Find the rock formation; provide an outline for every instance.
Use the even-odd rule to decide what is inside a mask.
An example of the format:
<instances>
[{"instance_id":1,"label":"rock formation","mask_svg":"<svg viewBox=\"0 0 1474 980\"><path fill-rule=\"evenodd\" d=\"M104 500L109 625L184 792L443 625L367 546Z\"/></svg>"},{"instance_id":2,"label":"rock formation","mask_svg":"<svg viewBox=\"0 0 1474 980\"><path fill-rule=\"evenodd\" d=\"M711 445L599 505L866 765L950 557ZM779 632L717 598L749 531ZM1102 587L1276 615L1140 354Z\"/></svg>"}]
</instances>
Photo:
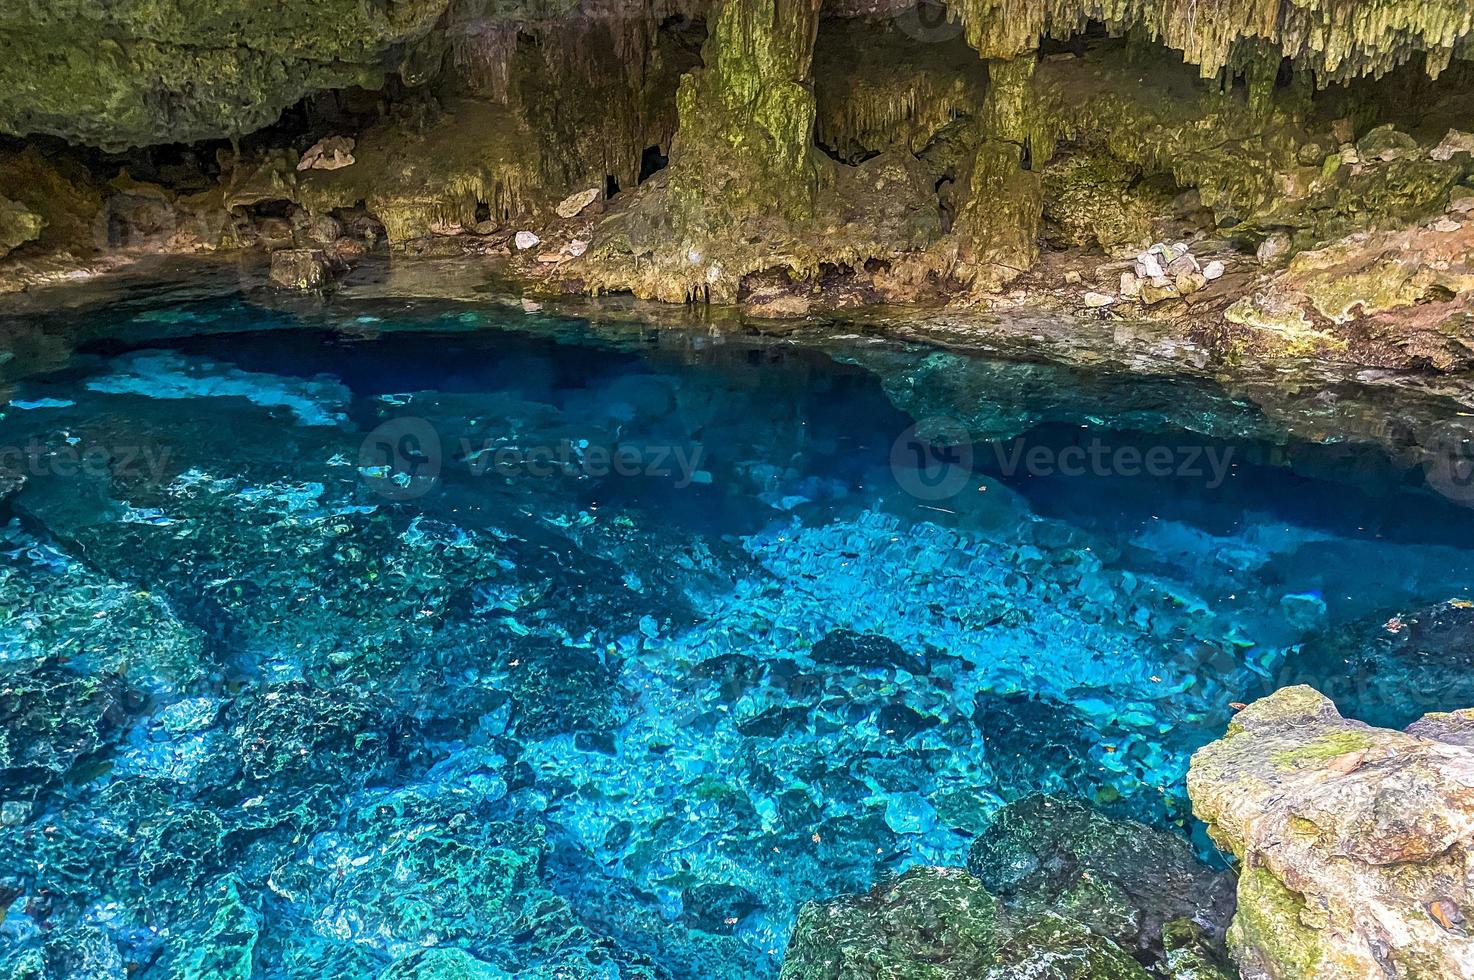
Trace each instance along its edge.
<instances>
[{"instance_id":1,"label":"rock formation","mask_svg":"<svg viewBox=\"0 0 1474 980\"><path fill-rule=\"evenodd\" d=\"M1185 839L1129 821L1115 822L1075 801L1038 795L1004 807L977 837L966 868L918 868L863 895L812 903L803 909L785 959L784 980L884 978L1038 978L1042 980L1142 980L1157 974L1185 980L1226 980L1230 975L1221 951L1222 926L1232 909L1231 880L1196 861Z\"/></svg>"},{"instance_id":2,"label":"rock formation","mask_svg":"<svg viewBox=\"0 0 1474 980\"><path fill-rule=\"evenodd\" d=\"M1238 911L1228 941L1247 980L1452 977L1474 976L1474 941L1469 937L1468 918L1474 911L1468 872L1474 840L1474 755L1469 746L1474 723L1465 713L1429 715L1403 732L1380 729L1342 718L1330 700L1304 686L1284 689L1238 713L1226 737L1195 754L1187 783L1196 814L1208 824L1210 836L1239 860Z\"/></svg>"},{"instance_id":3,"label":"rock formation","mask_svg":"<svg viewBox=\"0 0 1474 980\"><path fill-rule=\"evenodd\" d=\"M823 0L488 4L483 0L400 0L378 5L291 0L268 9L234 0L17 4L0 13L0 131L30 143L0 147L0 259L0 286L12 290L141 252L326 247L348 260L383 247L415 254L501 256L529 289L741 305L770 316L883 302L1007 306L1011 300L1104 318L1144 316L1173 321L1221 355L1313 353L1385 365L1454 368L1468 359L1469 244L1460 233L1474 197L1474 141L1467 129L1474 12L1457 0L1075 0ZM1153 244L1182 241L1224 274L1163 283L1123 281L1121 262ZM592 188L598 204L565 216L556 204ZM511 249L516 231L537 233L540 249Z\"/></svg>"}]
</instances>

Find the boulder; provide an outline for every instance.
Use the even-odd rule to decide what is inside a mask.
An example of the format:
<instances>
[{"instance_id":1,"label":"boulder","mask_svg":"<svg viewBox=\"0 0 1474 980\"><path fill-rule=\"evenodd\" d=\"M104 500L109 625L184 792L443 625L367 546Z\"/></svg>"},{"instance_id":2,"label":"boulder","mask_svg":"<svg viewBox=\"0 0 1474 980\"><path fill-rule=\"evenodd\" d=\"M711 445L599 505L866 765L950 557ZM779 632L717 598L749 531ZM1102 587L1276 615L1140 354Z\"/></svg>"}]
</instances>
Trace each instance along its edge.
<instances>
[{"instance_id":1,"label":"boulder","mask_svg":"<svg viewBox=\"0 0 1474 980\"><path fill-rule=\"evenodd\" d=\"M280 287L305 291L317 290L325 286L336 270L336 266L322 249L282 249L271 254L270 280Z\"/></svg>"},{"instance_id":2,"label":"boulder","mask_svg":"<svg viewBox=\"0 0 1474 980\"><path fill-rule=\"evenodd\" d=\"M1197 860L1187 839L1128 820L1114 820L1077 801L1059 797L1034 796L1004 807L972 845L967 866L1011 911L1032 919L1049 911L1068 915L1128 950L1138 950L1150 958L1161 958L1164 951L1163 933L1169 922L1193 922L1211 939L1220 939L1233 910L1233 880L1228 874L1215 872Z\"/></svg>"},{"instance_id":3,"label":"boulder","mask_svg":"<svg viewBox=\"0 0 1474 980\"><path fill-rule=\"evenodd\" d=\"M1474 748L1442 739L1469 730L1458 718L1427 718L1406 732L1376 728L1341 717L1333 702L1308 686L1286 688L1238 713L1224 738L1194 755L1187 783L1195 813L1208 824L1209 836L1239 860L1238 910L1229 932L1229 944L1246 980L1474 976L1474 948L1465 922L1474 911L1474 892L1467 873L1474 853Z\"/></svg>"},{"instance_id":4,"label":"boulder","mask_svg":"<svg viewBox=\"0 0 1474 980\"><path fill-rule=\"evenodd\" d=\"M22 204L4 197L0 197L0 258L22 245L39 238L45 225L45 219Z\"/></svg>"}]
</instances>

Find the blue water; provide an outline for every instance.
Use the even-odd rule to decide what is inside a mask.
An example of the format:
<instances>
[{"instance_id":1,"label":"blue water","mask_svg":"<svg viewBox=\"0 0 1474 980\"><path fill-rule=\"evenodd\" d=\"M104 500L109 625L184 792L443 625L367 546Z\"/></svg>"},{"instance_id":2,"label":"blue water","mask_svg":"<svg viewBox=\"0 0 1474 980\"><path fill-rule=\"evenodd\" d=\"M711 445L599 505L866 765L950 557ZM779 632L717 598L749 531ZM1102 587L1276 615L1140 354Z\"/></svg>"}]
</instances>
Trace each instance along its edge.
<instances>
[{"instance_id":1,"label":"blue water","mask_svg":"<svg viewBox=\"0 0 1474 980\"><path fill-rule=\"evenodd\" d=\"M1259 410L1206 384L965 357L861 338L824 342L594 324L474 306L346 303L299 318L232 300L101 311L77 318L78 346L16 381L1 419L0 665L8 691L0 756L0 963L44 962L58 976L410 976L428 950L455 950L485 976L772 977L801 903L857 890L918 863L962 864L969 842L1004 801L1046 790L1195 836L1183 783L1190 752L1223 732L1234 707L1291 680L1323 681L1352 710L1388 723L1463 704L1459 687L1411 686L1381 660L1349 678L1342 655L1397 614L1468 594L1474 582L1474 514L1371 446L1299 444Z\"/></svg>"}]
</instances>

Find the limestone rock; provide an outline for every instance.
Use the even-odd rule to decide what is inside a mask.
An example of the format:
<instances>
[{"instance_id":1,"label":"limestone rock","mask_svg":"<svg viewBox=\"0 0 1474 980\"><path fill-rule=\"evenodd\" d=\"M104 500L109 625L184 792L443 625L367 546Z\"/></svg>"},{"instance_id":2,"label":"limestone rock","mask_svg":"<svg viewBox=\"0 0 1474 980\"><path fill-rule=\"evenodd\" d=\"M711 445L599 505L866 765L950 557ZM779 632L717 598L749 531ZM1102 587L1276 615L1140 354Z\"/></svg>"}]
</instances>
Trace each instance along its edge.
<instances>
[{"instance_id":1,"label":"limestone rock","mask_svg":"<svg viewBox=\"0 0 1474 980\"><path fill-rule=\"evenodd\" d=\"M556 206L555 210L558 216L565 219L570 219L580 214L601 196L601 190L596 187L569 195Z\"/></svg>"},{"instance_id":2,"label":"limestone rock","mask_svg":"<svg viewBox=\"0 0 1474 980\"><path fill-rule=\"evenodd\" d=\"M1261 265L1270 266L1278 264L1287 258L1293 249L1293 242L1289 235L1283 232L1277 232L1266 237L1257 249L1256 256Z\"/></svg>"},{"instance_id":3,"label":"limestone rock","mask_svg":"<svg viewBox=\"0 0 1474 980\"><path fill-rule=\"evenodd\" d=\"M535 233L531 231L526 230L515 233L514 244L519 251L526 251L537 247L541 242L541 238Z\"/></svg>"},{"instance_id":4,"label":"limestone rock","mask_svg":"<svg viewBox=\"0 0 1474 980\"><path fill-rule=\"evenodd\" d=\"M45 220L40 216L19 202L0 196L0 257L5 256L21 245L39 238L45 225Z\"/></svg>"},{"instance_id":5,"label":"limestone rock","mask_svg":"<svg viewBox=\"0 0 1474 980\"><path fill-rule=\"evenodd\" d=\"M318 141L304 153L296 167L297 171L314 170L337 170L356 163L353 153L356 141L352 138L340 136L330 136Z\"/></svg>"},{"instance_id":6,"label":"limestone rock","mask_svg":"<svg viewBox=\"0 0 1474 980\"><path fill-rule=\"evenodd\" d=\"M329 281L335 269L325 252L319 249L284 249L271 253L270 280L280 287L304 291L321 289Z\"/></svg>"},{"instance_id":7,"label":"limestone rock","mask_svg":"<svg viewBox=\"0 0 1474 980\"><path fill-rule=\"evenodd\" d=\"M59 0L46 3L6 4L0 13L6 58L0 60L0 131L18 135L44 133L109 149L221 138L252 132L275 121L286 108L315 92L353 86L378 89L396 64L397 47L424 36L447 9L447 0L400 0L366 5L355 0L283 0L266 8L254 0L221 0L97 3L90 0Z\"/></svg>"},{"instance_id":8,"label":"limestone rock","mask_svg":"<svg viewBox=\"0 0 1474 980\"><path fill-rule=\"evenodd\" d=\"M1387 124L1371 131L1356 144L1357 152L1362 159L1390 162L1402 159L1411 159L1422 155L1422 149L1414 138L1408 134L1398 131L1393 124Z\"/></svg>"},{"instance_id":9,"label":"limestone rock","mask_svg":"<svg viewBox=\"0 0 1474 980\"><path fill-rule=\"evenodd\" d=\"M1456 154L1474 154L1474 134L1451 129L1439 144L1429 153L1429 157L1436 161L1451 161Z\"/></svg>"},{"instance_id":10,"label":"limestone rock","mask_svg":"<svg viewBox=\"0 0 1474 980\"><path fill-rule=\"evenodd\" d=\"M999 935L997 903L978 879L961 869L919 868L864 895L804 905L786 954L782 974L783 980L810 980L869 977L977 977L995 964Z\"/></svg>"},{"instance_id":11,"label":"limestone rock","mask_svg":"<svg viewBox=\"0 0 1474 980\"><path fill-rule=\"evenodd\" d=\"M1093 291L1087 291L1083 297L1083 302L1086 308L1097 309L1108 307L1117 303L1117 297L1111 295Z\"/></svg>"},{"instance_id":12,"label":"limestone rock","mask_svg":"<svg viewBox=\"0 0 1474 980\"><path fill-rule=\"evenodd\" d=\"M1112 820L1076 800L1036 795L1003 808L973 844L967 866L1011 912L1028 920L1051 911L1072 917L1123 948L1156 959L1164 954L1164 928L1171 922L1195 923L1207 941L1220 940L1233 908L1233 879L1225 873L1216 873L1198 861L1186 839L1130 821Z\"/></svg>"},{"instance_id":13,"label":"limestone rock","mask_svg":"<svg viewBox=\"0 0 1474 980\"><path fill-rule=\"evenodd\" d=\"M1428 737L1449 729L1445 718L1415 727L1417 734L1375 728L1343 718L1330 700L1309 687L1288 687L1238 713L1225 737L1195 754L1187 782L1195 813L1208 824L1210 837L1240 860L1239 907L1228 937L1243 976L1250 979L1474 976L1474 949L1464 924L1474 905L1474 892L1466 872L1474 852L1474 748Z\"/></svg>"}]
</instances>

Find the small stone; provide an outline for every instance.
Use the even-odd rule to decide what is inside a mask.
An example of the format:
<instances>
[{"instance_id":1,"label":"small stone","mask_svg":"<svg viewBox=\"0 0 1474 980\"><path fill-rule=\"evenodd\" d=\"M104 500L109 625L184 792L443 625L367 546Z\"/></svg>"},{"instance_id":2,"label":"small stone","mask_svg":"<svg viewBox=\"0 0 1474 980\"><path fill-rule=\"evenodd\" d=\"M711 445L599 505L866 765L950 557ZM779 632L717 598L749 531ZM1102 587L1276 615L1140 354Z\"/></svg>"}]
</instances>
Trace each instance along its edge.
<instances>
[{"instance_id":1,"label":"small stone","mask_svg":"<svg viewBox=\"0 0 1474 980\"><path fill-rule=\"evenodd\" d=\"M536 255L536 262L543 264L555 264L563 260L564 256L559 252L543 252Z\"/></svg>"},{"instance_id":2,"label":"small stone","mask_svg":"<svg viewBox=\"0 0 1474 980\"><path fill-rule=\"evenodd\" d=\"M1083 277L1079 271L1075 270L1070 270L1065 273L1064 278L1065 283L1069 285L1080 285L1083 281Z\"/></svg>"},{"instance_id":3,"label":"small stone","mask_svg":"<svg viewBox=\"0 0 1474 980\"><path fill-rule=\"evenodd\" d=\"M589 242L581 239L573 239L564 248L564 252L568 255L575 258L579 257L585 254L589 247Z\"/></svg>"},{"instance_id":4,"label":"small stone","mask_svg":"<svg viewBox=\"0 0 1474 980\"><path fill-rule=\"evenodd\" d=\"M570 195L557 205L555 210L559 217L569 219L578 215L600 197L601 193L599 188L595 187Z\"/></svg>"},{"instance_id":5,"label":"small stone","mask_svg":"<svg viewBox=\"0 0 1474 980\"><path fill-rule=\"evenodd\" d=\"M1218 280L1225 274L1226 270L1225 264L1220 260L1213 260L1203 267L1202 272L1204 278L1210 282Z\"/></svg>"},{"instance_id":6,"label":"small stone","mask_svg":"<svg viewBox=\"0 0 1474 980\"><path fill-rule=\"evenodd\" d=\"M523 297L520 301L521 306L525 313L533 314L542 312L543 308L542 304L534 300Z\"/></svg>"},{"instance_id":7,"label":"small stone","mask_svg":"<svg viewBox=\"0 0 1474 980\"><path fill-rule=\"evenodd\" d=\"M1456 232L1462 229L1463 225L1459 222L1443 217L1434 222L1431 226L1432 231L1446 234Z\"/></svg>"},{"instance_id":8,"label":"small stone","mask_svg":"<svg viewBox=\"0 0 1474 980\"><path fill-rule=\"evenodd\" d=\"M1187 251L1172 260L1166 267L1166 274L1172 278L1187 274L1200 272L1200 266L1196 259Z\"/></svg>"},{"instance_id":9,"label":"small stone","mask_svg":"<svg viewBox=\"0 0 1474 980\"><path fill-rule=\"evenodd\" d=\"M933 829L937 822L937 813L933 806L920 794L912 792L895 794L888 800L885 815L885 821L892 831L899 834L923 834Z\"/></svg>"},{"instance_id":10,"label":"small stone","mask_svg":"<svg viewBox=\"0 0 1474 980\"><path fill-rule=\"evenodd\" d=\"M1177 274L1174 278L1173 282L1180 296L1187 296L1206 288L1208 281L1200 271L1187 271Z\"/></svg>"},{"instance_id":11,"label":"small stone","mask_svg":"<svg viewBox=\"0 0 1474 980\"><path fill-rule=\"evenodd\" d=\"M1474 134L1464 132L1454 129L1450 129L1441 142L1428 154L1432 160L1443 162L1450 161L1456 154L1474 154Z\"/></svg>"},{"instance_id":12,"label":"small stone","mask_svg":"<svg viewBox=\"0 0 1474 980\"><path fill-rule=\"evenodd\" d=\"M1138 277L1149 280L1160 278L1165 275L1165 270L1156 253L1152 251L1147 251L1138 256L1136 267L1136 273Z\"/></svg>"},{"instance_id":13,"label":"small stone","mask_svg":"<svg viewBox=\"0 0 1474 980\"><path fill-rule=\"evenodd\" d=\"M1126 271L1121 274L1119 292L1122 297L1135 298L1140 295L1141 287L1141 280L1134 272Z\"/></svg>"},{"instance_id":14,"label":"small stone","mask_svg":"<svg viewBox=\"0 0 1474 980\"><path fill-rule=\"evenodd\" d=\"M541 238L533 232L524 230L517 233L514 239L514 244L519 251L526 251L537 247L541 242Z\"/></svg>"},{"instance_id":15,"label":"small stone","mask_svg":"<svg viewBox=\"0 0 1474 980\"><path fill-rule=\"evenodd\" d=\"M1119 300L1114 296L1094 291L1090 291L1085 293L1083 298L1084 304L1087 308L1097 309L1107 307L1115 304Z\"/></svg>"},{"instance_id":16,"label":"small stone","mask_svg":"<svg viewBox=\"0 0 1474 980\"><path fill-rule=\"evenodd\" d=\"M1176 284L1162 277L1142 285L1140 296L1143 303L1149 307L1169 300L1180 298Z\"/></svg>"},{"instance_id":17,"label":"small stone","mask_svg":"<svg viewBox=\"0 0 1474 980\"><path fill-rule=\"evenodd\" d=\"M1260 245L1256 253L1259 263L1266 266L1275 265L1286 259L1294 246L1289 235L1283 232L1277 232L1268 236Z\"/></svg>"},{"instance_id":18,"label":"small stone","mask_svg":"<svg viewBox=\"0 0 1474 980\"><path fill-rule=\"evenodd\" d=\"M495 220L488 220L477 222L471 226L470 230L472 234L480 236L488 236L497 232L499 226Z\"/></svg>"},{"instance_id":19,"label":"small stone","mask_svg":"<svg viewBox=\"0 0 1474 980\"><path fill-rule=\"evenodd\" d=\"M1456 214L1466 214L1474 211L1474 190L1467 188L1456 188L1452 193L1449 208L1450 212Z\"/></svg>"},{"instance_id":20,"label":"small stone","mask_svg":"<svg viewBox=\"0 0 1474 980\"><path fill-rule=\"evenodd\" d=\"M332 171L352 165L356 162L352 152L356 145L355 140L349 137L337 136L329 136L317 142L304 153L296 167L297 171L316 170Z\"/></svg>"},{"instance_id":21,"label":"small stone","mask_svg":"<svg viewBox=\"0 0 1474 980\"><path fill-rule=\"evenodd\" d=\"M224 703L220 699L209 697L196 697L177 702L159 711L157 718L160 725L172 736L179 736L207 730L214 725Z\"/></svg>"}]
</instances>

